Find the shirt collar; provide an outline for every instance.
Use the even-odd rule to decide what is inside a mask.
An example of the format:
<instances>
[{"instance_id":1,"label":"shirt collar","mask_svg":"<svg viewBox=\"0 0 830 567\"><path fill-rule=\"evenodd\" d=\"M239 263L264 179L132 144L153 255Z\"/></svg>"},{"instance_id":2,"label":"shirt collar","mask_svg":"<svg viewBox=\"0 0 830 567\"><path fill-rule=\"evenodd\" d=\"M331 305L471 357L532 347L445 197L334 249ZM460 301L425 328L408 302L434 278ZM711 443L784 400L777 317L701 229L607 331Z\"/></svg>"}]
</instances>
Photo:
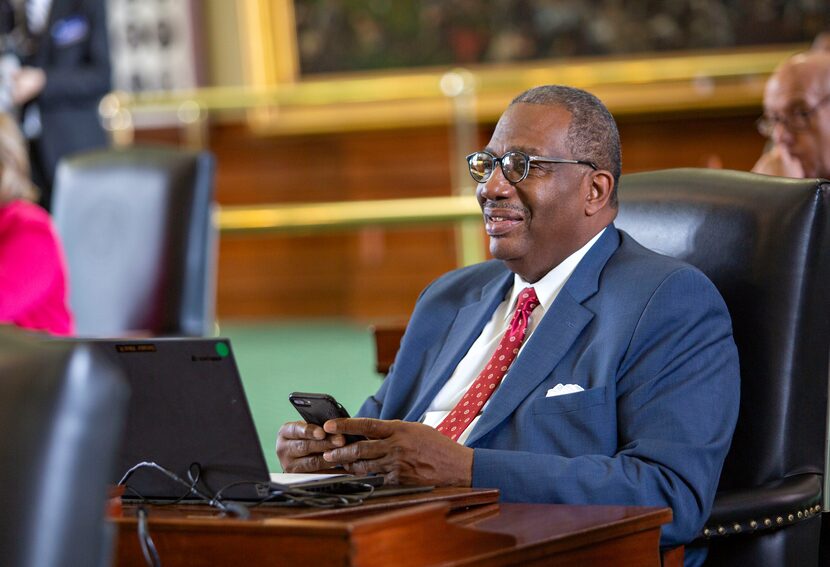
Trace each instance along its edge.
<instances>
[{"instance_id":1,"label":"shirt collar","mask_svg":"<svg viewBox=\"0 0 830 567\"><path fill-rule=\"evenodd\" d=\"M519 293L527 287L533 286L543 312L547 311L567 281L582 259L605 231L608 227L605 227L583 246L569 256L539 280L532 284L523 280L518 274L514 274L514 283L510 294L508 306L504 317L507 321L513 316Z\"/></svg>"}]
</instances>

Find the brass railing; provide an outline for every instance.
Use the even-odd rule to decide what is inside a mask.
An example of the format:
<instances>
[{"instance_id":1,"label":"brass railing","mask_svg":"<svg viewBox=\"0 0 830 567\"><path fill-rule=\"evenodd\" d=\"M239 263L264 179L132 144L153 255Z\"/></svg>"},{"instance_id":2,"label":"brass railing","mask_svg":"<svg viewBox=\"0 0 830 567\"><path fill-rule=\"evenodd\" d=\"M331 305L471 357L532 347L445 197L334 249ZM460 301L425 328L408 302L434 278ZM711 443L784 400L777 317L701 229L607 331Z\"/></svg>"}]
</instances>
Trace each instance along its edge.
<instances>
[{"instance_id":1,"label":"brass railing","mask_svg":"<svg viewBox=\"0 0 830 567\"><path fill-rule=\"evenodd\" d=\"M243 234L255 232L272 232L294 234L305 234L315 232L356 228L364 226L392 226L443 223L472 220L478 222L481 218L481 211L475 198L471 195L466 197L425 197L410 199L389 199L366 201L344 201L333 203L306 203L294 205L267 205L220 207L216 213L215 221L221 232L227 234Z\"/></svg>"},{"instance_id":2,"label":"brass railing","mask_svg":"<svg viewBox=\"0 0 830 567\"><path fill-rule=\"evenodd\" d=\"M310 80L305 79L262 88L238 87L207 88L184 92L135 94L114 93L101 102L101 116L117 144L131 144L135 125L134 116L166 114L184 129L186 144L199 147L208 145L206 119L210 113L241 112L254 132L275 135L389 128L443 123L452 127L450 151L451 196L438 198L243 207L223 207L216 216L222 233L269 231L296 233L374 225L450 222L457 223L459 263L466 264L482 259L480 215L471 188L462 157L476 146L476 124L495 120L514 94L537 84L560 83L589 89L602 99L615 115L659 113L702 110L758 110L766 78L778 63L805 45L791 45L765 49L738 49L717 53L686 53L638 57L549 61L483 67L467 70L432 70L392 73L369 73Z\"/></svg>"},{"instance_id":3,"label":"brass railing","mask_svg":"<svg viewBox=\"0 0 830 567\"><path fill-rule=\"evenodd\" d=\"M262 232L290 234L303 234L368 227L401 227L405 226L454 223L464 231L457 240L458 244L456 252L459 265L467 265L483 260L485 255L481 215L481 211L475 198L471 193L467 196L455 196L383 200L337 202L287 205L227 206L217 208L214 218L215 223L223 234L246 234Z\"/></svg>"},{"instance_id":4,"label":"brass railing","mask_svg":"<svg viewBox=\"0 0 830 567\"><path fill-rule=\"evenodd\" d=\"M799 44L763 49L735 49L719 52L655 54L622 58L589 58L482 66L463 70L429 69L421 71L352 74L336 77L306 79L275 85L253 88L249 86L201 88L189 91L138 93L114 93L102 103L102 117L115 133L133 128L132 114L167 113L185 125L198 121L211 112L246 111L249 122L256 131L273 134L347 131L429 124L453 124L456 118L452 100L464 92L475 100L472 115L477 122L495 121L513 95L537 84L560 83L587 89L599 96L615 115L660 113L701 109L733 109L759 106L766 77L783 59L806 46Z\"/></svg>"},{"instance_id":5,"label":"brass railing","mask_svg":"<svg viewBox=\"0 0 830 567\"><path fill-rule=\"evenodd\" d=\"M482 213L473 195L385 200L357 201L287 205L227 206L217 209L215 221L221 232L230 234L259 232L304 233L355 228L365 226L394 226L465 221L480 223Z\"/></svg>"}]
</instances>

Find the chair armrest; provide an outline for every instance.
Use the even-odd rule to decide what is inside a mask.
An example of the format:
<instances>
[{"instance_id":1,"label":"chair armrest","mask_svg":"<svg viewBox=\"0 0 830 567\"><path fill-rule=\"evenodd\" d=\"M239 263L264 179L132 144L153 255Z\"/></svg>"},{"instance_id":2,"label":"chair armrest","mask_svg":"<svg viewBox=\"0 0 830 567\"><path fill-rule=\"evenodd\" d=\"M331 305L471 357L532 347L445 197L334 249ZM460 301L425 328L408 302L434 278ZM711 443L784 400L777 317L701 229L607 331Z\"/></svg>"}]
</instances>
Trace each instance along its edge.
<instances>
[{"instance_id":1,"label":"chair armrest","mask_svg":"<svg viewBox=\"0 0 830 567\"><path fill-rule=\"evenodd\" d=\"M821 511L822 485L822 475L813 473L798 475L777 480L747 489L720 492L716 494L711 514L697 540L704 540L739 534L749 534L776 529L812 518Z\"/></svg>"}]
</instances>

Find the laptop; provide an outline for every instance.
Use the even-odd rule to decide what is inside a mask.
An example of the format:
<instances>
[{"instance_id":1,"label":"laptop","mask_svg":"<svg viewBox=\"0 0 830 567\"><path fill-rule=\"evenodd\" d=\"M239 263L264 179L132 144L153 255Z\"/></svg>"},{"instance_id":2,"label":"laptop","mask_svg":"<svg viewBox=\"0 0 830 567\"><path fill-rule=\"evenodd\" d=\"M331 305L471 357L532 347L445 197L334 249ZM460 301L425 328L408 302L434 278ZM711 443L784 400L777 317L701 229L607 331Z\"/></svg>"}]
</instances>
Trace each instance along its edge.
<instances>
[{"instance_id":1,"label":"laptop","mask_svg":"<svg viewBox=\"0 0 830 567\"><path fill-rule=\"evenodd\" d=\"M258 500L268 495L270 476L234 358L230 340L223 338L171 338L139 340L99 339L83 341L103 351L124 371L131 390L124 436L112 481L118 483L130 469L141 463L157 463L189 484L198 474L200 491L212 495L221 489L223 497L233 500ZM126 482L125 498L135 497L150 500L170 500L193 497L187 486L170 478L158 469L146 465L133 470Z\"/></svg>"}]
</instances>

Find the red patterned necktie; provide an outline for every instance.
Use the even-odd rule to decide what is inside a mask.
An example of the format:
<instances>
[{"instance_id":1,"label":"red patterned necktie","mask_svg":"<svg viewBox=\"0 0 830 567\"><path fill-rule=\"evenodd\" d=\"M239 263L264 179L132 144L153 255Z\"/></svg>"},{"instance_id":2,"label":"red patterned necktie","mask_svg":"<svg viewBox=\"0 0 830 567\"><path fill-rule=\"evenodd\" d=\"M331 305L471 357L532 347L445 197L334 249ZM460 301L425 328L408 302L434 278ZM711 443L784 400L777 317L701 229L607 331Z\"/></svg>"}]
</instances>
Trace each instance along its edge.
<instances>
[{"instance_id":1,"label":"red patterned necktie","mask_svg":"<svg viewBox=\"0 0 830 567\"><path fill-rule=\"evenodd\" d=\"M533 287L527 287L520 293L517 306L508 328L487 364L461 399L437 427L438 431L456 441L482 409L505 375L516 357L525 338L530 314L540 304Z\"/></svg>"}]
</instances>

